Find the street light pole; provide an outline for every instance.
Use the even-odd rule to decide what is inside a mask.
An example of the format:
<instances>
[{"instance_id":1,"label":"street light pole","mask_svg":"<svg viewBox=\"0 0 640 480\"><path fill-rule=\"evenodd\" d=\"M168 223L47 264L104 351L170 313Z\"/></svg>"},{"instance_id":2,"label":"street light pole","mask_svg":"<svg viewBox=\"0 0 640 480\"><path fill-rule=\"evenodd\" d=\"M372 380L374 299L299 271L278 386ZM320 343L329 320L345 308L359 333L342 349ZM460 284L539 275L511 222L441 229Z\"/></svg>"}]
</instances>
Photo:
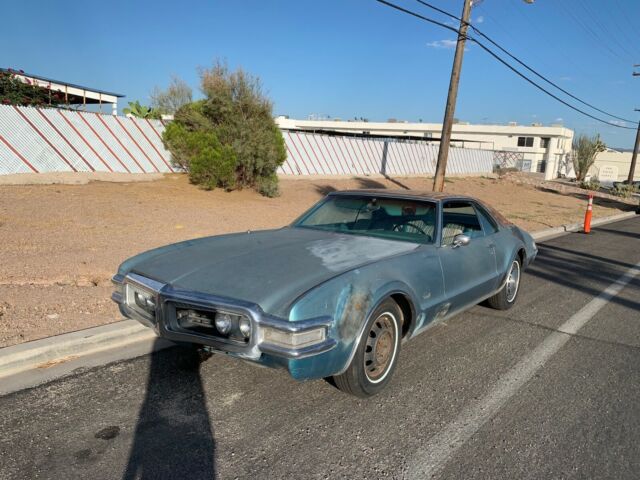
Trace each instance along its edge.
<instances>
[{"instance_id":1,"label":"street light pole","mask_svg":"<svg viewBox=\"0 0 640 480\"><path fill-rule=\"evenodd\" d=\"M464 5L458 35L447 100L439 148L436 170L433 185L433 191L440 192L444 190L444 182L454 116L461 70L465 47L467 31L469 24L472 2L472 0L464 0Z\"/></svg>"}]
</instances>

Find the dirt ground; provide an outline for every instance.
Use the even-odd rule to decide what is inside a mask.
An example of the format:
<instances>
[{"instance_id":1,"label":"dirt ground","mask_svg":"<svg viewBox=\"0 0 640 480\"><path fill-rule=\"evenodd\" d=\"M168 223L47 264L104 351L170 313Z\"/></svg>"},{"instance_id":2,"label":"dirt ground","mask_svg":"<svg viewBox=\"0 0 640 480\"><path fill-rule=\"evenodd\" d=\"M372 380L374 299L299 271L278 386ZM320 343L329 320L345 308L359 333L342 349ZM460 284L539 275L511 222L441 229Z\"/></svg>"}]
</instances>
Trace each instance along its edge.
<instances>
[{"instance_id":1,"label":"dirt ground","mask_svg":"<svg viewBox=\"0 0 640 480\"><path fill-rule=\"evenodd\" d=\"M281 180L281 197L268 199L248 190L234 192L204 191L190 185L184 175L174 174L152 182L118 183L96 182L78 185L0 185L0 347L120 320L120 316L110 298L110 278L124 259L141 251L165 244L191 238L245 230L255 230L286 225L329 191L353 188L395 188L430 189L431 180L424 178L414 178L288 179ZM475 196L495 207L515 223L531 231L582 220L586 201L577 194L561 194L510 181L490 178L453 178L446 182L446 191ZM631 207L622 203L595 200L594 217L616 214Z\"/></svg>"}]
</instances>

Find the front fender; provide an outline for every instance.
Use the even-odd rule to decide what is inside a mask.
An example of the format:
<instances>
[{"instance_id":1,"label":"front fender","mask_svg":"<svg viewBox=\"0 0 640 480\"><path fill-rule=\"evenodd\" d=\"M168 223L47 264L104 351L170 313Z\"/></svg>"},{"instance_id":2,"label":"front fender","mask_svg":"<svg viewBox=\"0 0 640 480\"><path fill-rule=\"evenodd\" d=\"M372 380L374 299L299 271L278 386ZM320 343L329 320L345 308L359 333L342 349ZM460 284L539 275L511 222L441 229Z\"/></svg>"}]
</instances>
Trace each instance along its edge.
<instances>
[{"instance_id":1,"label":"front fender","mask_svg":"<svg viewBox=\"0 0 640 480\"><path fill-rule=\"evenodd\" d=\"M406 297L414 312L419 304L414 290L405 282L398 280L389 281L387 276L380 274L381 265L373 265L367 268L358 269L345 273L326 282L311 290L294 302L289 311L289 321L298 321L320 315L330 316L333 320L329 334L338 343L331 351L312 357L288 360L287 368L292 376L297 379L306 379L321 378L341 373L347 368L355 353L370 314L377 308L380 303L393 294L400 294Z\"/></svg>"}]
</instances>

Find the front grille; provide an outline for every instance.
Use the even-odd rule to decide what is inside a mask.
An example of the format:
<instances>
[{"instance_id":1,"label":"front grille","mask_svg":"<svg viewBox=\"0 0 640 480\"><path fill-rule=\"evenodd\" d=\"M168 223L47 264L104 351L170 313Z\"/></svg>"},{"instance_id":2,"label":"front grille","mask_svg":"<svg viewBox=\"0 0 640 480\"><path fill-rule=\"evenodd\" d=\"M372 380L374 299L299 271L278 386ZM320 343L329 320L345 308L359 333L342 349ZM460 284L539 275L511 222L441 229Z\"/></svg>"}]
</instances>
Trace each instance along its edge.
<instances>
[{"instance_id":1,"label":"front grille","mask_svg":"<svg viewBox=\"0 0 640 480\"><path fill-rule=\"evenodd\" d=\"M249 344L250 340L250 336L243 335L240 330L240 318L249 319L246 315L239 313L220 310L214 307L207 309L183 303L171 302L167 302L165 311L167 323L171 326L174 331L190 332L211 337L222 342L242 346ZM216 316L219 320L216 324Z\"/></svg>"}]
</instances>

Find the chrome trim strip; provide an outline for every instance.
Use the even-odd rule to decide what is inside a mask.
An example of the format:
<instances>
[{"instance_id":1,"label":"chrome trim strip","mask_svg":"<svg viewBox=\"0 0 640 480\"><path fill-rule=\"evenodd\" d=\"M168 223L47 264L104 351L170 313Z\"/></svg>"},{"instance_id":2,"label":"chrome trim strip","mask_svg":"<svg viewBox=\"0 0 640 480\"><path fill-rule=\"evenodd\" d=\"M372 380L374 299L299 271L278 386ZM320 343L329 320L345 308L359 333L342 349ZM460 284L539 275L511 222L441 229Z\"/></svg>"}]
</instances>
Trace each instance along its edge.
<instances>
[{"instance_id":1,"label":"chrome trim strip","mask_svg":"<svg viewBox=\"0 0 640 480\"><path fill-rule=\"evenodd\" d=\"M155 293L160 293L162 289L167 285L158 281L133 273L128 273L125 278L125 283L133 283L144 288L151 290Z\"/></svg>"},{"instance_id":2,"label":"chrome trim strip","mask_svg":"<svg viewBox=\"0 0 640 480\"><path fill-rule=\"evenodd\" d=\"M320 343L295 349L296 348L288 348L266 343L260 343L260 350L266 353L293 359L305 358L311 356L326 352L334 348L337 344L336 339L328 338Z\"/></svg>"},{"instance_id":3,"label":"chrome trim strip","mask_svg":"<svg viewBox=\"0 0 640 480\"><path fill-rule=\"evenodd\" d=\"M294 322L284 321L276 317L265 315L260 318L259 322L261 326L269 327L289 333L297 333L319 328L322 327L329 328L332 322L332 318L328 316L323 316Z\"/></svg>"}]
</instances>

